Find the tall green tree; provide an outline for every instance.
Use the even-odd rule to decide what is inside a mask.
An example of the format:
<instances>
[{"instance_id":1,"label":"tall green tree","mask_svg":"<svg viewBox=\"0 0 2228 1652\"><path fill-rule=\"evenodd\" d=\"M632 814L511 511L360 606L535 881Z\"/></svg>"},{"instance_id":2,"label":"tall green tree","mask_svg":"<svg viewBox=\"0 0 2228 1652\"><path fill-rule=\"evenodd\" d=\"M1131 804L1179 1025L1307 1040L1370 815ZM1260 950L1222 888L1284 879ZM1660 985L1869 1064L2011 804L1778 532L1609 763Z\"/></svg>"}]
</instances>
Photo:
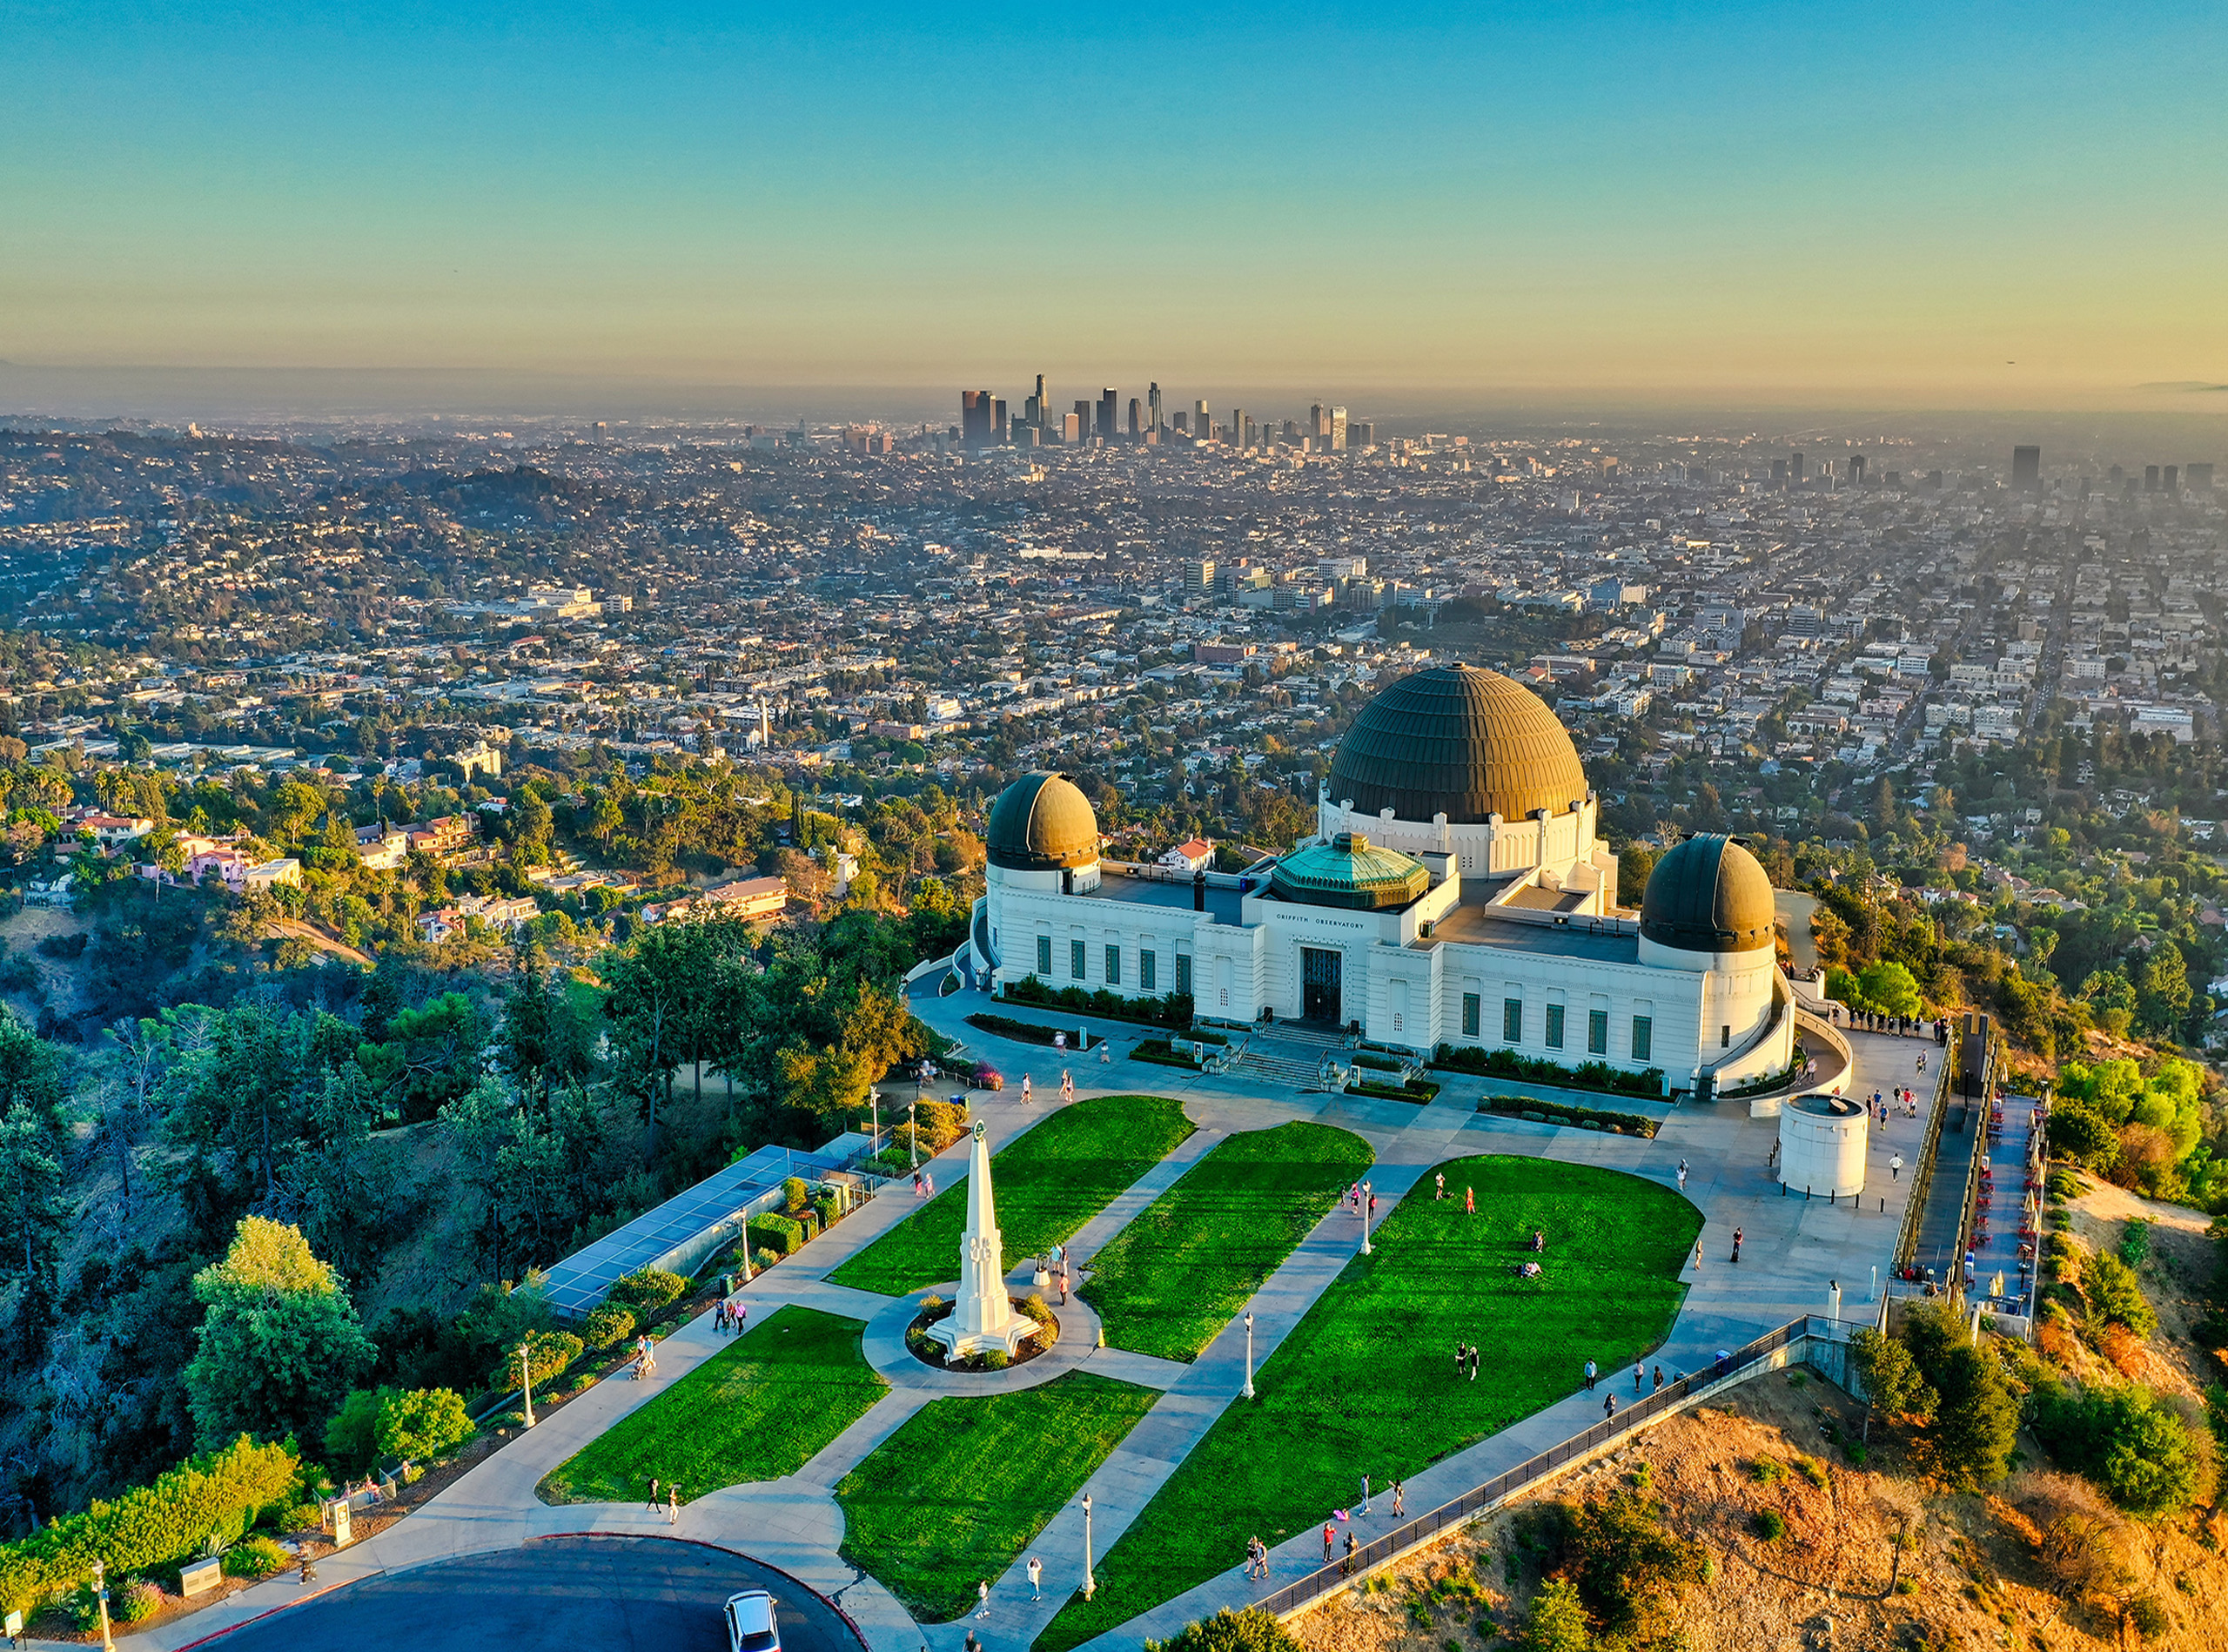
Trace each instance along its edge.
<instances>
[{"instance_id":1,"label":"tall green tree","mask_svg":"<svg viewBox=\"0 0 2228 1652\"><path fill-rule=\"evenodd\" d=\"M196 1273L191 1288L205 1312L197 1334L197 1353L182 1374L197 1437L211 1447L245 1433L265 1438L321 1438L325 1422L376 1355L337 1273L314 1255L299 1228L251 1216L240 1222L226 1257Z\"/></svg>"}]
</instances>

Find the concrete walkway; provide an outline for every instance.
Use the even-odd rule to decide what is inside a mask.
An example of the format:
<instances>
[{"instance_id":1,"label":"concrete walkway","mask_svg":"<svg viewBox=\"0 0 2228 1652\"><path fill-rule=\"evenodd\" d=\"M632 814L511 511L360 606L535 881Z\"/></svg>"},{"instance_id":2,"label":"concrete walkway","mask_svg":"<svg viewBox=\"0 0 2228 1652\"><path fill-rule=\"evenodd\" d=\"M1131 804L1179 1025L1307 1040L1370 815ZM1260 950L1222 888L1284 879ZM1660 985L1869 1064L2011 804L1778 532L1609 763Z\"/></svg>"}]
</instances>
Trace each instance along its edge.
<instances>
[{"instance_id":1,"label":"concrete walkway","mask_svg":"<svg viewBox=\"0 0 2228 1652\"><path fill-rule=\"evenodd\" d=\"M843 1523L832 1488L923 1406L941 1394L1002 1392L1078 1368L1161 1390L1161 1397L1089 1481L1095 1549L1102 1558L1245 1385L1246 1332L1237 1315L1191 1366L1097 1346L1097 1314L1071 1297L1056 1348L1008 1373L943 1373L912 1358L902 1340L916 1302L835 1286L825 1278L917 1208L902 1184L744 1288L754 1323L787 1302L863 1320L867 1358L892 1387L881 1401L790 1477L698 1495L670 1526L663 1514L625 1505L544 1506L534 1488L550 1469L725 1346L704 1316L662 1342L655 1379L603 1382L566 1403L406 1520L320 1565L319 1586L273 1580L131 1642L170 1652L251 1617L366 1576L567 1532L659 1533L709 1541L774 1565L843 1608L876 1652L955 1651L972 1628L1003 1649L1024 1647L1082 1583L1080 1497L1070 1501L992 1589L990 1619L923 1627L879 1584L839 1558ZM984 1036L963 1023L988 1000L964 993L913 1003L924 1019L996 1060L1010 1087L976 1098L995 1149L1054 1111L1064 1067L1083 1095L1148 1092L1177 1098L1199 1129L1080 1230L1070 1250L1086 1259L1228 1134L1303 1118L1352 1131L1369 1144L1378 1161L1370 1173L1384 1214L1438 1162L1470 1153L1502 1152L1600 1165L1671 1185L1681 1158L1690 1168L1685 1192L1704 1214L1703 1266L1688 1268L1687 1300L1654 1363L1683 1373L1802 1313L1826 1313L1828 1279L1842 1281L1844 1318L1871 1319L1872 1267L1887 1267L1911 1172L1890 1183L1885 1162L1892 1151L1913 1157L1925 1122L1898 1119L1873 1147L1873 1176L1862 1201L1787 1198L1768 1167L1777 1125L1732 1103L1673 1111L1653 1142L1474 1112L1491 1080L1450 1084L1433 1105L1267 1089L1257 1077L1194 1073L1121 1058L1148 1030L1101 1022L1112 1039L1107 1063ZM1252 1299L1257 1371L1337 1275L1359 1242L1359 1221L1341 1205L1319 1223ZM1599 1399L1576 1394L1415 1476L1406 1505L1411 1515L1443 1502L1597 1420ZM1238 1564L1178 1599L1149 1610L1092 1644L1128 1647L1280 1587L1320 1563L1319 1543L1310 1534L1275 1550L1267 1582L1245 1581ZM1855 1033L1853 1095L1905 1082L1917 1041ZM940 1187L965 1179L964 1142L934 1161ZM1029 1554L1044 1561L1044 1598L1031 1602L1023 1568ZM1025 1071L1040 1100L1023 1109L1017 1084ZM1011 1258L1016 1288L1027 1290L1030 1258ZM1734 1229L1744 1231L1743 1261L1728 1260ZM1364 1521L1363 1534L1390 1520L1383 1505ZM1570 1351L1574 1383L1586 1351Z\"/></svg>"}]
</instances>

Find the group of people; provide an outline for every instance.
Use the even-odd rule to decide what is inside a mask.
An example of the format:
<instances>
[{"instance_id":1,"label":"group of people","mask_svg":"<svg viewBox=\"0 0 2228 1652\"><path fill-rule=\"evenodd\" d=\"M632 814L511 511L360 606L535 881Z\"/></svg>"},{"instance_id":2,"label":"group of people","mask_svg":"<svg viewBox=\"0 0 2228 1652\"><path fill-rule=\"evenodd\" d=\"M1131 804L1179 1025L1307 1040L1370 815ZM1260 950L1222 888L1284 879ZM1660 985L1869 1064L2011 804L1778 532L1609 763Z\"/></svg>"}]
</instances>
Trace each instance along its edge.
<instances>
[{"instance_id":1,"label":"group of people","mask_svg":"<svg viewBox=\"0 0 2228 1652\"><path fill-rule=\"evenodd\" d=\"M652 1513L665 1511L669 1525L677 1523L679 1503L679 1489L677 1482L664 1482L662 1502L661 1499L661 1481L656 1476L649 1479L647 1508Z\"/></svg>"},{"instance_id":2,"label":"group of people","mask_svg":"<svg viewBox=\"0 0 2228 1652\"><path fill-rule=\"evenodd\" d=\"M744 1329L747 1320L748 1305L740 1296L731 1295L721 1299L715 1306L714 1328L715 1334L738 1334Z\"/></svg>"},{"instance_id":3,"label":"group of people","mask_svg":"<svg viewBox=\"0 0 2228 1652\"><path fill-rule=\"evenodd\" d=\"M1466 1373L1468 1380L1475 1381L1478 1373L1480 1360L1480 1351L1477 1346L1458 1341L1455 1360L1455 1373L1459 1380L1463 1379Z\"/></svg>"},{"instance_id":4,"label":"group of people","mask_svg":"<svg viewBox=\"0 0 2228 1652\"><path fill-rule=\"evenodd\" d=\"M647 1333L636 1338L634 1359L633 1362L633 1375L636 1380L643 1380L654 1373L657 1368L654 1358L653 1340Z\"/></svg>"}]
</instances>

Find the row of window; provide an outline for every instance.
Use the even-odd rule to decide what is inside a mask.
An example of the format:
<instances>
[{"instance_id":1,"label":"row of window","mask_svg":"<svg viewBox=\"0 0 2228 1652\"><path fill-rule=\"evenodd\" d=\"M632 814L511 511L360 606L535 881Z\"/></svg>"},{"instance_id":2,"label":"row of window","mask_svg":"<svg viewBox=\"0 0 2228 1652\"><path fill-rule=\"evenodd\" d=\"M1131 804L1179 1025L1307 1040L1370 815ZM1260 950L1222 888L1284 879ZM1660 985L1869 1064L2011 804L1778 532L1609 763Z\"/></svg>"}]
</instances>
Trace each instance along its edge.
<instances>
[{"instance_id":1,"label":"row of window","mask_svg":"<svg viewBox=\"0 0 2228 1652\"><path fill-rule=\"evenodd\" d=\"M1142 947L1136 951L1136 984L1141 992L1158 991L1157 950ZM1104 945L1103 983L1111 989L1124 985L1124 950L1116 943ZM1078 983L1088 979L1089 946L1078 938L1069 943L1069 978ZM1048 982L1053 978L1054 940L1049 934L1037 937L1037 976ZM1191 977L1192 959L1189 954L1174 954L1174 991L1180 995L1193 991Z\"/></svg>"},{"instance_id":2,"label":"row of window","mask_svg":"<svg viewBox=\"0 0 2228 1652\"><path fill-rule=\"evenodd\" d=\"M1609 1011L1595 1008L1586 1012L1586 1051L1594 1057L1608 1055ZM1521 997L1504 998L1501 1034L1504 1044L1517 1044L1525 1041L1525 1006ZM1567 1046L1567 1006L1550 1003L1545 1007L1544 1043L1547 1048L1560 1050ZM1652 1057L1652 1016L1636 1014L1632 1017L1630 1058L1635 1061L1647 1061ZM1462 996L1461 1023L1463 1036L1475 1039L1480 1036L1482 1004L1480 995L1467 992Z\"/></svg>"}]
</instances>

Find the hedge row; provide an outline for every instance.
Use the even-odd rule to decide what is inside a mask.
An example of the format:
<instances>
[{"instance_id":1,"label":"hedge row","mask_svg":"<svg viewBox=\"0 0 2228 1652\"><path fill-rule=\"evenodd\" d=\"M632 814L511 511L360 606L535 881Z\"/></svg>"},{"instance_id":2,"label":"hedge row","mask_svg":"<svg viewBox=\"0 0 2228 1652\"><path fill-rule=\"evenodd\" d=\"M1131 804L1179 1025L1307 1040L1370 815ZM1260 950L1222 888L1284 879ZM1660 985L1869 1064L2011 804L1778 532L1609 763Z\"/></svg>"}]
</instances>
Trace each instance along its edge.
<instances>
[{"instance_id":1,"label":"hedge row","mask_svg":"<svg viewBox=\"0 0 2228 1652\"><path fill-rule=\"evenodd\" d=\"M802 1222L783 1215L766 1213L749 1218L748 1232L754 1246L769 1249L784 1257L795 1254L805 1244L808 1236Z\"/></svg>"},{"instance_id":2,"label":"hedge row","mask_svg":"<svg viewBox=\"0 0 2228 1652\"><path fill-rule=\"evenodd\" d=\"M1066 1033L1070 1049L1087 1049L1091 1047L1090 1035L1081 1030L1052 1027L989 1012L977 1012L965 1017L968 1024L982 1031L1016 1040L1046 1046L1052 1046L1057 1035Z\"/></svg>"},{"instance_id":3,"label":"hedge row","mask_svg":"<svg viewBox=\"0 0 2228 1652\"><path fill-rule=\"evenodd\" d=\"M1348 1093L1363 1095L1418 1104L1426 1104L1435 1098L1441 1086L1428 1081L1413 1081L1406 1086L1374 1081L1356 1081L1348 1085Z\"/></svg>"},{"instance_id":4,"label":"hedge row","mask_svg":"<svg viewBox=\"0 0 2228 1652\"><path fill-rule=\"evenodd\" d=\"M1515 1078L1565 1087L1655 1098L1665 1095L1663 1070L1651 1068L1639 1073L1619 1071L1597 1059L1572 1069L1544 1058L1522 1056L1506 1049L1484 1050L1474 1046L1456 1046L1442 1041L1435 1050L1430 1064L1436 1069Z\"/></svg>"},{"instance_id":5,"label":"hedge row","mask_svg":"<svg viewBox=\"0 0 2228 1652\"><path fill-rule=\"evenodd\" d=\"M1657 1121L1645 1116L1567 1105L1527 1096L1502 1095L1483 1098L1480 1110L1504 1115L1530 1117L1540 1121L1585 1127L1590 1126L1616 1132L1653 1138L1657 1132Z\"/></svg>"},{"instance_id":6,"label":"hedge row","mask_svg":"<svg viewBox=\"0 0 2228 1652\"><path fill-rule=\"evenodd\" d=\"M1172 992L1160 997L1131 998L1108 989L1086 990L1079 987L1053 988L1033 974L1006 984L1000 995L1005 1001L1071 1010L1104 1017L1171 1027L1180 1031L1190 1027L1194 1011L1193 996Z\"/></svg>"},{"instance_id":7,"label":"hedge row","mask_svg":"<svg viewBox=\"0 0 2228 1652\"><path fill-rule=\"evenodd\" d=\"M300 1464L293 1449L283 1445L258 1446L244 1435L230 1447L193 1458L111 1501L94 1501L85 1512L61 1518L22 1541L0 1547L0 1608L23 1611L27 1616L85 1581L96 1560L104 1562L112 1578L172 1563L198 1555L212 1535L229 1541L238 1537L263 1509L293 1502Z\"/></svg>"}]
</instances>

